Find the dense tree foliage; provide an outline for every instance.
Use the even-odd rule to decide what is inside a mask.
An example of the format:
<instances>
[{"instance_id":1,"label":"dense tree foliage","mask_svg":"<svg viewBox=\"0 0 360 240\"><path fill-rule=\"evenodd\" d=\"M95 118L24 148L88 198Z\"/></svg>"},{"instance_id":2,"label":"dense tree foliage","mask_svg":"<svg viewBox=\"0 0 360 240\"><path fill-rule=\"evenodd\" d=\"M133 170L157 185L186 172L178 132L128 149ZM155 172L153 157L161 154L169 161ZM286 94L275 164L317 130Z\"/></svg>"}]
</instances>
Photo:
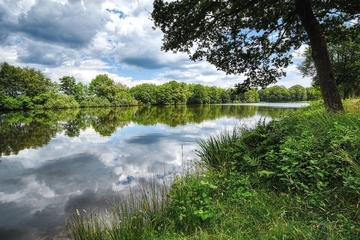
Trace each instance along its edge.
<instances>
[{"instance_id":1,"label":"dense tree foliage","mask_svg":"<svg viewBox=\"0 0 360 240\"><path fill-rule=\"evenodd\" d=\"M59 79L60 83L60 91L67 95L75 95L76 93L76 79L74 77L70 76L65 76Z\"/></svg>"},{"instance_id":2,"label":"dense tree foliage","mask_svg":"<svg viewBox=\"0 0 360 240\"><path fill-rule=\"evenodd\" d=\"M316 88L312 87L305 88L302 86L298 85L294 85L293 87L287 88L283 86L274 86L259 90L258 93L259 93L260 101L265 102L295 102L304 101L309 100L307 101L319 100L321 99L321 95L320 91Z\"/></svg>"},{"instance_id":3,"label":"dense tree foliage","mask_svg":"<svg viewBox=\"0 0 360 240\"><path fill-rule=\"evenodd\" d=\"M312 49L312 54L319 79L319 83L326 110L335 112L343 110L340 96L336 85L326 44L325 36L337 34L342 24L358 18L360 11L360 4L358 0L335 0L323 1L301 0L284 1L266 0L257 1L245 0L214 1L210 0L179 0L173 1L155 0L152 15L155 25L161 29L164 34L162 49L166 51L181 52L187 53L193 61L206 59L206 60L228 74L244 74L248 77L239 87L263 87L276 82L279 77L284 76L284 70L291 62L291 52L305 43L310 45Z\"/></svg>"},{"instance_id":4,"label":"dense tree foliage","mask_svg":"<svg viewBox=\"0 0 360 240\"><path fill-rule=\"evenodd\" d=\"M0 107L6 109L14 109L29 108L33 107L32 99L37 96L44 94L51 90L53 88L53 84L49 78L46 78L44 74L39 71L32 68L25 67L25 68L16 67L12 66L7 63L2 63L0 66Z\"/></svg>"},{"instance_id":5,"label":"dense tree foliage","mask_svg":"<svg viewBox=\"0 0 360 240\"><path fill-rule=\"evenodd\" d=\"M155 104L157 103L156 96L156 88L157 88L155 84L149 84L145 83L145 84L138 85L130 89L130 93L140 102L144 104L151 104L149 105Z\"/></svg>"}]
</instances>

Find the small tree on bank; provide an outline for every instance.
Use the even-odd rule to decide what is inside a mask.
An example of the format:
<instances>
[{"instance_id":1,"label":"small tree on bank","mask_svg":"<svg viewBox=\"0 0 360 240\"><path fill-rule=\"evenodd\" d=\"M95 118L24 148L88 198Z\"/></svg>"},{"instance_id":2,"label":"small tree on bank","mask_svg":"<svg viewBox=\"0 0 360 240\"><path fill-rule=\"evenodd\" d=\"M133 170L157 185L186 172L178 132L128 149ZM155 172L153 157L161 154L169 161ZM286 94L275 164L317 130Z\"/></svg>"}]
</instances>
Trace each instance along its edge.
<instances>
[{"instance_id":1,"label":"small tree on bank","mask_svg":"<svg viewBox=\"0 0 360 240\"><path fill-rule=\"evenodd\" d=\"M291 62L291 52L305 43L310 45L312 49L312 55L319 79L319 83L326 110L330 112L344 111L341 99L335 80L325 38L330 25L332 33L336 33L337 27L343 23L358 19L360 11L360 2L356 0L333 0L323 1L301 0L260 0L256 1L250 0L180 0L169 2L162 0L155 0L152 15L155 25L161 29L164 34L162 50L175 52L179 51L187 53L193 61L206 60L228 74L244 74L247 78L237 87L263 87L276 82L279 77L285 76L284 70Z\"/></svg>"}]
</instances>

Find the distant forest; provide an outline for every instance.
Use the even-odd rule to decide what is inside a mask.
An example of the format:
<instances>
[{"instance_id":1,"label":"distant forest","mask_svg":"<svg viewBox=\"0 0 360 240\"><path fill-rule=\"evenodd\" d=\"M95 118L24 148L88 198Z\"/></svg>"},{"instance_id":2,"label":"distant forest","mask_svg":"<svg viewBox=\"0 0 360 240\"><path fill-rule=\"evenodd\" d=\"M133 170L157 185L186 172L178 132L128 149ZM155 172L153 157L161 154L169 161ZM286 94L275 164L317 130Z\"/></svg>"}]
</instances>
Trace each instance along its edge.
<instances>
[{"instance_id":1,"label":"distant forest","mask_svg":"<svg viewBox=\"0 0 360 240\"><path fill-rule=\"evenodd\" d=\"M60 78L58 82L53 81L45 76L42 72L33 68L25 67L15 67L5 62L0 64L0 109L5 110L36 109L54 109L88 107L116 107L136 105L167 105L190 104L211 104L234 103L276 102L308 101L321 99L320 91L313 87L304 88L300 85L296 85L289 88L282 86L274 86L259 90L257 89L249 89L240 93L234 88L225 89L213 86L206 86L199 84L189 84L182 82L170 81L161 85L150 84L146 83L132 87L114 81L105 74L98 75L87 85L77 81L73 76L65 76Z\"/></svg>"}]
</instances>

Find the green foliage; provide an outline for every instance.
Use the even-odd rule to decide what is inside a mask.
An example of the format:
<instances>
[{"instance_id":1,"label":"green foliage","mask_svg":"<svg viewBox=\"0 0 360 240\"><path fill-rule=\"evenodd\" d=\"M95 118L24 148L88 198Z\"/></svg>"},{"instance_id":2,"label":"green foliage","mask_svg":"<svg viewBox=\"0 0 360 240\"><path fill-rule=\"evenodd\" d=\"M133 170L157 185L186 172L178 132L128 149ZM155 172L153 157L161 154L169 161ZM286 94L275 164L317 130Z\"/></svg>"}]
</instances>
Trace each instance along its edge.
<instances>
[{"instance_id":1,"label":"green foliage","mask_svg":"<svg viewBox=\"0 0 360 240\"><path fill-rule=\"evenodd\" d=\"M223 88L220 92L220 95L221 103L229 103L230 101L230 92L224 89Z\"/></svg>"},{"instance_id":2,"label":"green foliage","mask_svg":"<svg viewBox=\"0 0 360 240\"><path fill-rule=\"evenodd\" d=\"M171 81L162 85L161 85L160 89L164 88L163 92L164 91L168 92L170 95L171 96L169 102L176 105L179 104L186 104L188 97L189 93L188 89L188 85L184 83L179 83L175 81Z\"/></svg>"},{"instance_id":3,"label":"green foliage","mask_svg":"<svg viewBox=\"0 0 360 240\"><path fill-rule=\"evenodd\" d=\"M295 99L291 99L289 89L283 86L275 86L267 88L260 90L259 91L260 101L271 102L279 102L298 101Z\"/></svg>"},{"instance_id":4,"label":"green foliage","mask_svg":"<svg viewBox=\"0 0 360 240\"><path fill-rule=\"evenodd\" d=\"M254 89L250 89L243 94L244 95L243 98L242 102L247 103L255 103L260 101L259 94L257 90L253 88Z\"/></svg>"},{"instance_id":5,"label":"green foliage","mask_svg":"<svg viewBox=\"0 0 360 240\"><path fill-rule=\"evenodd\" d=\"M127 106L138 105L138 102L133 98L129 92L125 91L119 91L114 97L112 104L112 106Z\"/></svg>"},{"instance_id":6,"label":"green foliage","mask_svg":"<svg viewBox=\"0 0 360 240\"><path fill-rule=\"evenodd\" d=\"M251 201L251 197L253 196L254 192L252 189L254 181L255 183L254 175L243 173L237 172L236 162L232 162L226 169L222 168L224 170L215 174L211 172L212 176L211 177L215 183L218 187L218 191L225 200L230 202L234 204L241 205L247 202L247 201Z\"/></svg>"},{"instance_id":7,"label":"green foliage","mask_svg":"<svg viewBox=\"0 0 360 240\"><path fill-rule=\"evenodd\" d=\"M47 109L53 109L72 108L76 108L80 106L73 96L71 96L63 94L58 94L54 95L46 101L43 107Z\"/></svg>"},{"instance_id":8,"label":"green foliage","mask_svg":"<svg viewBox=\"0 0 360 240\"><path fill-rule=\"evenodd\" d=\"M88 86L81 83L76 83L74 90L74 94L75 100L79 103L80 103L87 97L88 93Z\"/></svg>"},{"instance_id":9,"label":"green foliage","mask_svg":"<svg viewBox=\"0 0 360 240\"><path fill-rule=\"evenodd\" d=\"M78 103L80 103L84 100L88 93L87 92L87 86L81 83L76 83L76 79L73 77L69 76L65 76L61 78L60 79L60 86L59 91L67 95L72 96L73 96Z\"/></svg>"},{"instance_id":10,"label":"green foliage","mask_svg":"<svg viewBox=\"0 0 360 240\"><path fill-rule=\"evenodd\" d=\"M156 88L156 103L159 105L165 105L174 104L171 94L171 92L163 85L161 85Z\"/></svg>"},{"instance_id":11,"label":"green foliage","mask_svg":"<svg viewBox=\"0 0 360 240\"><path fill-rule=\"evenodd\" d=\"M156 88L157 88L155 84L143 84L132 87L130 90L130 92L134 98L138 101L143 104L151 104L149 105L155 104L157 103L156 98Z\"/></svg>"},{"instance_id":12,"label":"green foliage","mask_svg":"<svg viewBox=\"0 0 360 240\"><path fill-rule=\"evenodd\" d=\"M308 101L312 101L321 100L321 94L320 90L314 87L307 87L306 90L307 99Z\"/></svg>"},{"instance_id":13,"label":"green foliage","mask_svg":"<svg viewBox=\"0 0 360 240\"><path fill-rule=\"evenodd\" d=\"M8 96L5 96L2 100L2 104L1 104L5 110L6 109L15 110L23 108L22 107L22 102L17 100L16 98Z\"/></svg>"},{"instance_id":14,"label":"green foliage","mask_svg":"<svg viewBox=\"0 0 360 240\"><path fill-rule=\"evenodd\" d=\"M0 100L0 107L1 105L3 109L15 110L24 109L29 109L33 108L33 103L29 97L28 96L20 95L15 98L10 96L3 96Z\"/></svg>"},{"instance_id":15,"label":"green foliage","mask_svg":"<svg viewBox=\"0 0 360 240\"><path fill-rule=\"evenodd\" d=\"M70 76L65 76L59 79L60 83L60 91L67 95L75 95L76 79L74 77Z\"/></svg>"},{"instance_id":16,"label":"green foliage","mask_svg":"<svg viewBox=\"0 0 360 240\"><path fill-rule=\"evenodd\" d=\"M191 92L191 94L188 100L188 103L193 104L205 104L210 102L209 94L205 86L204 86L200 84L193 84L190 86Z\"/></svg>"},{"instance_id":17,"label":"green foliage","mask_svg":"<svg viewBox=\"0 0 360 240\"><path fill-rule=\"evenodd\" d=\"M302 207L324 219L337 219L336 214L339 209L347 207L349 209L356 208L360 192L358 169L359 150L360 123L358 117L359 112L334 115L329 115L315 105L310 108L301 109L284 117L266 124L261 122L253 129L241 129L241 136L233 139L230 134L219 137L212 137L208 140L200 142L201 151L199 155L208 169L220 171L225 169L233 175L233 170L243 176L250 176L252 186L260 186L279 191L298 195ZM358 221L358 216L346 216L353 221ZM223 144L225 138L229 143Z\"/></svg>"},{"instance_id":18,"label":"green foliage","mask_svg":"<svg viewBox=\"0 0 360 240\"><path fill-rule=\"evenodd\" d=\"M15 67L5 63L0 64L0 91L4 92L6 96L15 97L22 95L32 98L40 94L47 92L52 86L51 80L38 70L32 68L24 67L26 68Z\"/></svg>"},{"instance_id":19,"label":"green foliage","mask_svg":"<svg viewBox=\"0 0 360 240\"><path fill-rule=\"evenodd\" d=\"M293 87L287 88L283 86L274 86L259 90L258 92L260 100L260 101L269 102L290 102L307 101L320 100L321 98L321 94L320 90L316 89L313 87L305 88L300 85L294 85Z\"/></svg>"},{"instance_id":20,"label":"green foliage","mask_svg":"<svg viewBox=\"0 0 360 240\"><path fill-rule=\"evenodd\" d=\"M307 92L305 88L303 86L299 85L295 85L289 88L290 98L293 101L306 101L307 99Z\"/></svg>"},{"instance_id":21,"label":"green foliage","mask_svg":"<svg viewBox=\"0 0 360 240\"><path fill-rule=\"evenodd\" d=\"M82 106L108 106L112 105L113 106L123 106L136 105L137 101L133 98L129 92L128 93L127 87L119 83L116 83L106 75L99 75L94 79L92 80L89 86L89 90L94 96L84 100L81 103ZM100 98L107 99L106 100L100 100ZM108 101L110 105L107 103Z\"/></svg>"},{"instance_id":22,"label":"green foliage","mask_svg":"<svg viewBox=\"0 0 360 240\"><path fill-rule=\"evenodd\" d=\"M197 156L204 162L207 167L215 168L216 169L232 162L236 156L236 147L235 145L240 135L239 135L238 131L235 130L230 133L222 133L217 135L211 136L206 140L201 139L197 141L200 148L201 149L196 151Z\"/></svg>"},{"instance_id":23,"label":"green foliage","mask_svg":"<svg viewBox=\"0 0 360 240\"><path fill-rule=\"evenodd\" d=\"M130 92L134 98L143 104L158 105L168 105L191 104L206 104L227 103L234 102L234 99L240 99L240 95L236 95L234 91L228 90L213 86L211 87L198 84L193 84L179 83L175 81L171 81L161 85L157 86L153 84L144 84L138 85L130 89ZM251 89L245 92L242 97L242 102L250 103L251 102L259 102L259 97L256 89Z\"/></svg>"},{"instance_id":24,"label":"green foliage","mask_svg":"<svg viewBox=\"0 0 360 240\"><path fill-rule=\"evenodd\" d=\"M192 175L188 175L180 178L177 178L173 184L169 193L170 199L169 205L167 209L167 214L169 218L171 226L181 232L187 233L192 232L199 226L205 224L210 219L214 217L216 213L213 207L212 201L215 196L218 188L213 184L205 179L199 178Z\"/></svg>"},{"instance_id":25,"label":"green foliage","mask_svg":"<svg viewBox=\"0 0 360 240\"><path fill-rule=\"evenodd\" d=\"M98 97L106 98L109 102L112 102L116 93L118 88L116 87L115 82L111 79L105 74L101 74L103 75L97 75L91 82L89 86L89 92Z\"/></svg>"},{"instance_id":26,"label":"green foliage","mask_svg":"<svg viewBox=\"0 0 360 240\"><path fill-rule=\"evenodd\" d=\"M21 93L22 86L20 78L21 68L12 66L5 62L0 65L0 90L5 96L14 97Z\"/></svg>"},{"instance_id":27,"label":"green foliage","mask_svg":"<svg viewBox=\"0 0 360 240\"><path fill-rule=\"evenodd\" d=\"M110 107L111 105L111 104L108 99L107 99L103 97L94 96L86 98L80 103L81 107Z\"/></svg>"}]
</instances>

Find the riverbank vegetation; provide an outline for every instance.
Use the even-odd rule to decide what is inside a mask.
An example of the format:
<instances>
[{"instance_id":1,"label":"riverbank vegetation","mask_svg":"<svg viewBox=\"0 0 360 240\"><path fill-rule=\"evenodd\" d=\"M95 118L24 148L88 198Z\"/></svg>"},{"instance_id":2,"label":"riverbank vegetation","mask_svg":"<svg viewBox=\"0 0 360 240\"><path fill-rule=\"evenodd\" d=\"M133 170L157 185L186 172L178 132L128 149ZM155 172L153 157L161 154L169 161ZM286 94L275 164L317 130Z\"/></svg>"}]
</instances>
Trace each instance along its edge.
<instances>
[{"instance_id":1,"label":"riverbank vegetation","mask_svg":"<svg viewBox=\"0 0 360 240\"><path fill-rule=\"evenodd\" d=\"M299 85L296 85L288 89L282 86L278 86L270 87L264 90L250 89L246 91L238 93L235 89L226 89L213 86L206 86L199 84L187 84L182 82L170 81L161 85L150 84L146 83L132 87L131 88L121 83L117 83L106 74L97 75L88 85L77 81L73 76L64 76L57 81L53 81L45 76L42 72L33 68L24 67L24 68L12 66L7 63L2 63L0 66L0 110L39 109L54 109L88 107L117 107L137 105L169 105L202 104L243 103L252 103L261 101L276 102L284 102L313 100L317 100L321 98L320 91L313 87L305 88Z\"/></svg>"},{"instance_id":2,"label":"riverbank vegetation","mask_svg":"<svg viewBox=\"0 0 360 240\"><path fill-rule=\"evenodd\" d=\"M360 233L360 162L360 100L348 100L344 102L345 113L327 114L321 102L314 103L309 107L303 108L267 123L263 120L259 121L255 127L238 126L234 131L213 136L206 140L200 140L197 155L201 159L195 166L194 172L186 172L180 176L174 176L173 183L167 191L165 186L157 192L158 186L145 186L140 195L132 195L127 199L113 205L114 209L101 217L78 210L68 222L67 228L71 239L360 239Z\"/></svg>"}]
</instances>

